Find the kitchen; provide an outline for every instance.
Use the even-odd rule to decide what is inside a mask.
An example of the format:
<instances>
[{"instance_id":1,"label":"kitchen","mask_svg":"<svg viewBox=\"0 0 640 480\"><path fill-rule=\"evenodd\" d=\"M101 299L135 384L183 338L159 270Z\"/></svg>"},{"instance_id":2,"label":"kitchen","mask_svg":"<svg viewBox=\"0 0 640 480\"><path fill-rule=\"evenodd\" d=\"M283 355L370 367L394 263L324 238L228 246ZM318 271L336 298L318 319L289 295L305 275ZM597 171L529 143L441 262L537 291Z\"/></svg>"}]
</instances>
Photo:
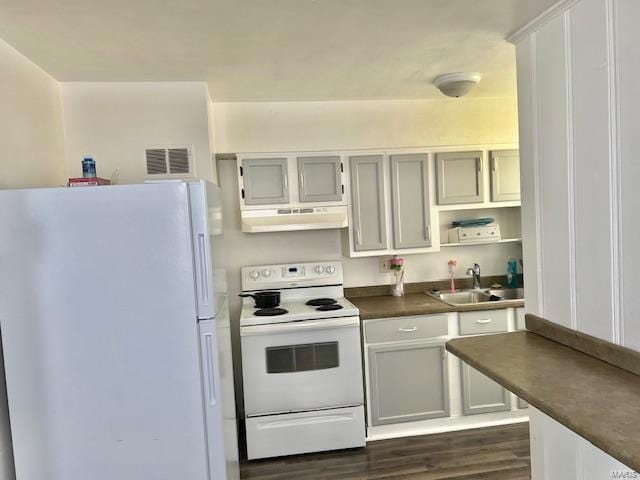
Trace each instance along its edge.
<instances>
[{"instance_id":1,"label":"kitchen","mask_svg":"<svg viewBox=\"0 0 640 480\"><path fill-rule=\"evenodd\" d=\"M405 23L415 62L394 67L397 57L382 55L368 66L371 80L332 71L329 89L302 80L318 74L315 63L291 57L291 61L309 62L306 78L298 62L298 78L266 77L263 82L236 82L245 72L214 45L210 50L230 67L197 78L166 62L172 57L149 58L146 72L131 67L124 45L116 42L97 71L83 55L51 57L38 39L28 38L20 23L46 17L54 28L77 15L83 27L97 28L91 13L68 7L72 17L59 19L49 6L25 15L11 4L1 8L16 21L1 30L1 58L11 73L6 82L17 92L12 109L21 114L1 121L9 133L9 154L23 160L19 170L8 165L2 188L55 186L82 175L82 158L92 156L99 175L121 186L153 180L204 179L220 185L224 267L226 271L233 366L220 376L234 377L242 478L283 475L306 462L319 465L316 473L300 471L301 478L368 478L366 469L318 473L336 463L361 462L362 453L406 444L437 453L437 441L467 442L472 455L444 451L402 471L403 455L379 460L397 466L377 478L429 478L430 467L454 478L530 478L527 422L531 408L512 392L447 351L446 342L505 332L524 334L524 298L532 298L539 262L523 250L523 242L542 233L531 233L531 211L521 207L518 123L523 124L522 95L516 97L514 47L503 39L545 11L547 21L563 9L547 2L507 7L517 18L500 15L498 7L480 7L464 1L465 12L433 2L413 6L421 15L400 14L391 3L377 2L375 7L349 6L343 18L372 9L371 35L390 17L396 27ZM455 58L445 67L417 57L437 43L437 24L456 18L457 41L492 24L494 36L476 50L467 44L458 53L451 38L439 40L440 56L445 50ZM470 72L471 92L458 98L447 97L434 83L435 76L462 70ZM254 317L254 299L237 295L275 289L282 294L277 307L290 311L271 317ZM12 453L24 463L28 436L11 437L4 429L5 478L13 478ZM516 444L515 451L485 458L472 448L486 438L499 446L502 435ZM33 138L51 159L45 163L16 138L33 129L33 114L41 117ZM243 18L221 2L214 13L229 15L218 35L230 34ZM310 28L304 8L290 5L279 13L298 18L296 29ZM277 332L327 321L322 335ZM316 15L334 17L339 5L309 2ZM101 13L122 21L122 33L136 21L116 8ZM385 90L388 79L373 75L377 70L399 72L394 91ZM531 200L529 164L523 163L523 198ZM172 48L185 51L194 45L174 32ZM333 28L344 42L357 37L342 24ZM491 222L456 229L454 222L489 218ZM264 56L248 67L275 72ZM64 51L74 39L47 34ZM301 300L330 300L325 303L303 308ZM18 478L29 479L23 463L17 462ZM285 333L287 342L261 342ZM20 372L14 363L8 366L8 379ZM195 22L189 10L172 12ZM159 47L142 43L139 48L155 53ZM336 427L344 417L351 423L343 431ZM423 36L426 19L435 33ZM341 331L331 338L329 324ZM420 67L418 77L405 70ZM482 240L467 240L471 232ZM322 423L322 411L332 423ZM267 7L253 5L257 14ZM308 380L288 382L289 376ZM321 454L343 448L357 449Z\"/></svg>"}]
</instances>

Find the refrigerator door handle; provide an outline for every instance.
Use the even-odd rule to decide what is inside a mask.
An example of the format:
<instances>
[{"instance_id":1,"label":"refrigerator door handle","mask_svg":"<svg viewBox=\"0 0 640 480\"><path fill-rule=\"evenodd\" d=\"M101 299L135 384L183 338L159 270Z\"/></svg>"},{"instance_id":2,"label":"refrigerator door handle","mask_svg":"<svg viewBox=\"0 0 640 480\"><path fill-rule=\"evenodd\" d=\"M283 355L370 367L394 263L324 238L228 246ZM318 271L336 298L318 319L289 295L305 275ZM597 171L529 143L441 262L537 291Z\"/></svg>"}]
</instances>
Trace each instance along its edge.
<instances>
[{"instance_id":1,"label":"refrigerator door handle","mask_svg":"<svg viewBox=\"0 0 640 480\"><path fill-rule=\"evenodd\" d=\"M209 405L213 406L217 405L217 396L215 379L214 350L214 339L212 333L206 333L203 335L204 351L205 359L204 357L206 381L207 401Z\"/></svg>"},{"instance_id":2,"label":"refrigerator door handle","mask_svg":"<svg viewBox=\"0 0 640 480\"><path fill-rule=\"evenodd\" d=\"M204 233L197 233L198 255L198 260L200 264L200 286L201 304L209 304L209 289L208 280L210 272L209 271L209 261L207 253L206 237Z\"/></svg>"}]
</instances>

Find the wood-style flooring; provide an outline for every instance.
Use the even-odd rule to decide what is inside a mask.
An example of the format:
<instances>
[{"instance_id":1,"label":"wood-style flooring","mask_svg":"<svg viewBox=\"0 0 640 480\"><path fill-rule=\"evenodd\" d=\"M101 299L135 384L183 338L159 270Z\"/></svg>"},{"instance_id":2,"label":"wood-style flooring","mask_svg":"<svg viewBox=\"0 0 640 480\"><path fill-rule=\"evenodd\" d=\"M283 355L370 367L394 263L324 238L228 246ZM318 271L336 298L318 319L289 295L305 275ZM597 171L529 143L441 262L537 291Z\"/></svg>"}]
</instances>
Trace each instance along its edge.
<instances>
[{"instance_id":1,"label":"wood-style flooring","mask_svg":"<svg viewBox=\"0 0 640 480\"><path fill-rule=\"evenodd\" d=\"M341 479L366 480L377 479L422 480L452 479L459 480L521 480L530 479L530 460L528 423L440 434L369 442L366 448L311 454L245 462L241 466L241 478L257 480L294 480L301 479L318 480Z\"/></svg>"}]
</instances>

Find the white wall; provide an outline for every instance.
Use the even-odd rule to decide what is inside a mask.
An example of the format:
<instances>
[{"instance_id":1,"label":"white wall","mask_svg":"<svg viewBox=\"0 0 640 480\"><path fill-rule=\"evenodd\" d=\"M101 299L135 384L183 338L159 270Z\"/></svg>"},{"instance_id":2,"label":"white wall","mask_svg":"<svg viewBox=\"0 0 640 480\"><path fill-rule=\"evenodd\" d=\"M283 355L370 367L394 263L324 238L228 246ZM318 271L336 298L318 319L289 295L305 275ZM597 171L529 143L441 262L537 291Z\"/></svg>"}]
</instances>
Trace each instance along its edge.
<instances>
[{"instance_id":1,"label":"white wall","mask_svg":"<svg viewBox=\"0 0 640 480\"><path fill-rule=\"evenodd\" d=\"M45 72L2 40L0 40L0 142L2 146L0 184L0 188L12 188L54 186L64 183L66 175L61 107L58 83ZM4 366L0 356L0 421L0 479L8 480L15 479L4 377Z\"/></svg>"},{"instance_id":2,"label":"white wall","mask_svg":"<svg viewBox=\"0 0 640 480\"><path fill-rule=\"evenodd\" d=\"M66 166L64 160L64 148L60 98L58 83L49 75L5 42L0 39L0 138L2 146L0 184L0 188L14 188L58 185L64 182L66 174Z\"/></svg>"},{"instance_id":3,"label":"white wall","mask_svg":"<svg viewBox=\"0 0 640 480\"><path fill-rule=\"evenodd\" d=\"M640 229L636 220L640 202L637 180L640 176L637 158L640 141L637 131L640 96L636 74L640 72L640 32L637 27L640 5L637 0L582 0L565 3L565 10L557 10L532 25L531 29L516 36L521 135L522 209L525 265L536 264L536 270L525 269L527 311L587 334L634 349L640 350L640 300L635 287L640 261L637 245ZM532 479L536 480L613 478L612 471L619 470L620 478L638 478L629 469L541 412L532 409L531 420Z\"/></svg>"},{"instance_id":4,"label":"white wall","mask_svg":"<svg viewBox=\"0 0 640 480\"><path fill-rule=\"evenodd\" d=\"M518 140L517 107L515 98L446 99L440 100L350 101L320 102L242 103L214 103L215 121L214 127L218 153L236 153L280 151L329 150L483 144L514 143Z\"/></svg>"},{"instance_id":5,"label":"white wall","mask_svg":"<svg viewBox=\"0 0 640 480\"><path fill-rule=\"evenodd\" d=\"M110 178L116 168L120 168L119 177L120 183L137 183L145 180L145 148L156 145L192 145L195 163L195 172L197 177L214 181L210 141L208 104L209 98L205 82L183 82L125 83L65 83L61 85L67 159L70 176L82 176L81 163L84 155L92 155L96 161L98 176Z\"/></svg>"}]
</instances>

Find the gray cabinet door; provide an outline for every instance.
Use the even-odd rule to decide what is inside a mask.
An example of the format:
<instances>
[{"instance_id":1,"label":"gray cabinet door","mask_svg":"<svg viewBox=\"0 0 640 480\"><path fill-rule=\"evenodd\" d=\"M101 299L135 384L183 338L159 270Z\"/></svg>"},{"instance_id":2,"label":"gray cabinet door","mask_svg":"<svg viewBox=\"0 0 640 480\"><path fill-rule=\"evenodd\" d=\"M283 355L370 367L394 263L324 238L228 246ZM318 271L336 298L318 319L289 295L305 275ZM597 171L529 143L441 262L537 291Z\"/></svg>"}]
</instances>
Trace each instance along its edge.
<instances>
[{"instance_id":1,"label":"gray cabinet door","mask_svg":"<svg viewBox=\"0 0 640 480\"><path fill-rule=\"evenodd\" d=\"M510 397L509 392L500 385L468 365L462 361L461 366L462 382L463 414L467 415L503 411L510 410Z\"/></svg>"},{"instance_id":2,"label":"gray cabinet door","mask_svg":"<svg viewBox=\"0 0 640 480\"><path fill-rule=\"evenodd\" d=\"M243 189L244 201L246 205L257 205L280 204L289 203L288 174L287 158L258 158L256 159L246 159L242 160L241 172L243 181Z\"/></svg>"},{"instance_id":3,"label":"gray cabinet door","mask_svg":"<svg viewBox=\"0 0 640 480\"><path fill-rule=\"evenodd\" d=\"M424 341L422 342L408 342L368 347L369 369L369 393L371 412L370 424L374 426L449 416L448 373L446 363L446 354L443 342Z\"/></svg>"},{"instance_id":4,"label":"gray cabinet door","mask_svg":"<svg viewBox=\"0 0 640 480\"><path fill-rule=\"evenodd\" d=\"M352 203L352 214L353 219L352 232L354 236L354 250L359 251L387 249L387 236L384 193L384 172L382 155L350 156L350 180Z\"/></svg>"},{"instance_id":5,"label":"gray cabinet door","mask_svg":"<svg viewBox=\"0 0 640 480\"><path fill-rule=\"evenodd\" d=\"M520 163L518 150L504 150L500 151L491 151L491 200L495 202L508 201L516 201L520 200Z\"/></svg>"},{"instance_id":6,"label":"gray cabinet door","mask_svg":"<svg viewBox=\"0 0 640 480\"><path fill-rule=\"evenodd\" d=\"M476 151L474 152L448 153L440 153L436 154L437 196L439 205L470 203L484 202L484 185L482 172L483 168L482 152Z\"/></svg>"},{"instance_id":7,"label":"gray cabinet door","mask_svg":"<svg viewBox=\"0 0 640 480\"><path fill-rule=\"evenodd\" d=\"M431 236L428 179L428 154L403 154L390 156L391 170L391 189L392 197L394 245L395 249L428 247L432 245Z\"/></svg>"},{"instance_id":8,"label":"gray cabinet door","mask_svg":"<svg viewBox=\"0 0 640 480\"><path fill-rule=\"evenodd\" d=\"M324 202L339 201L342 199L341 164L341 160L339 156L315 156L311 157L301 157L297 158L298 168L299 196L300 202Z\"/></svg>"}]
</instances>

